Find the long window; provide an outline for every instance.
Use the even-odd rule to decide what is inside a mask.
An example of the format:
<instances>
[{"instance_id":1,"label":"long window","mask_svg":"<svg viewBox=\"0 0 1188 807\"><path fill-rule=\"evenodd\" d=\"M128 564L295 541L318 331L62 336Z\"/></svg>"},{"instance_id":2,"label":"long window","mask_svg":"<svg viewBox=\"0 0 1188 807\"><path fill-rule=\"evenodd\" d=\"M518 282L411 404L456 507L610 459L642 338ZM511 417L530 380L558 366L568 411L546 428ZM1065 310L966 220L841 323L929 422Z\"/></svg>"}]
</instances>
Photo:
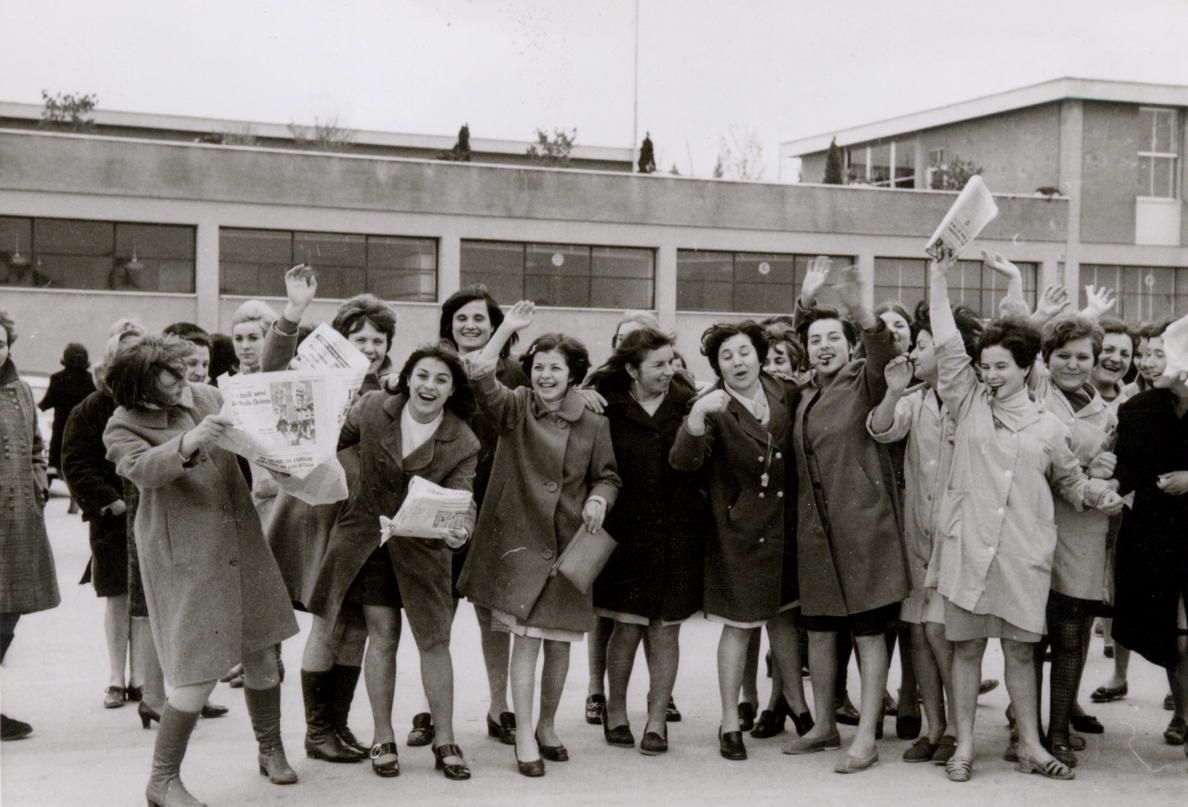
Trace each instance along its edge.
<instances>
[{"instance_id":1,"label":"long window","mask_svg":"<svg viewBox=\"0 0 1188 807\"><path fill-rule=\"evenodd\" d=\"M195 227L186 226L49 218L0 217L0 286L93 290L193 293L195 289Z\"/></svg>"},{"instance_id":2,"label":"long window","mask_svg":"<svg viewBox=\"0 0 1188 807\"><path fill-rule=\"evenodd\" d=\"M1188 314L1188 268L1180 267L1121 266L1117 265L1081 264L1080 269L1080 281L1082 286L1091 284L1112 289L1117 293L1118 300L1115 315L1131 323L1147 322Z\"/></svg>"},{"instance_id":3,"label":"long window","mask_svg":"<svg viewBox=\"0 0 1188 807\"><path fill-rule=\"evenodd\" d=\"M879 257L875 259L875 276L874 297L876 304L888 300L899 301L911 312L919 302L928 299L928 261L924 259ZM961 260L948 279L952 303L966 305L986 318L998 316L998 308L1006 292L1006 284L999 276L979 261ZM1024 297L1030 306L1035 304L1038 264L1030 262L1017 262L1023 279Z\"/></svg>"},{"instance_id":4,"label":"long window","mask_svg":"<svg viewBox=\"0 0 1188 807\"><path fill-rule=\"evenodd\" d=\"M654 283L654 252L650 249L629 247L463 240L461 246L461 280L463 286L482 284L502 303L510 303L520 299L530 299L544 306L626 309L651 309L653 305Z\"/></svg>"},{"instance_id":5,"label":"long window","mask_svg":"<svg viewBox=\"0 0 1188 807\"><path fill-rule=\"evenodd\" d=\"M1139 195L1160 198L1178 198L1177 168L1178 162L1178 128L1177 113L1176 109L1141 107L1139 111L1139 132L1138 173Z\"/></svg>"},{"instance_id":6,"label":"long window","mask_svg":"<svg viewBox=\"0 0 1188 807\"><path fill-rule=\"evenodd\" d=\"M677 309L683 311L704 311L750 313L789 312L800 290L811 255L690 250L677 250ZM853 256L832 256L835 264L853 264Z\"/></svg>"},{"instance_id":7,"label":"long window","mask_svg":"<svg viewBox=\"0 0 1188 807\"><path fill-rule=\"evenodd\" d=\"M303 232L232 228L220 228L220 290L222 294L260 296L284 296L284 271L296 263L311 264L318 276L319 298L344 299L368 291L385 300L435 301L437 294L437 244L435 239L379 235Z\"/></svg>"},{"instance_id":8,"label":"long window","mask_svg":"<svg viewBox=\"0 0 1188 807\"><path fill-rule=\"evenodd\" d=\"M865 145L852 146L847 149L847 184L860 184L881 187L904 188L915 188L915 145L913 141L892 141Z\"/></svg>"}]
</instances>

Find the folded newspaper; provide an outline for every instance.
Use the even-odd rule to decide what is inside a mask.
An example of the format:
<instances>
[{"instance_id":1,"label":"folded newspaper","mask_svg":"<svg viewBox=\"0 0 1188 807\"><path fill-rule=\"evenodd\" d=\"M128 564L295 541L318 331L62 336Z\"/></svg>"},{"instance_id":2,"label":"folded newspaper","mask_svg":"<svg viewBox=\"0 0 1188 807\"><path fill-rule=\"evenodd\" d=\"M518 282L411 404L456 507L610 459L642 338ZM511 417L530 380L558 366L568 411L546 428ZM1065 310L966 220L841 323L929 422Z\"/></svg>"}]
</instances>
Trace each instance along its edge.
<instances>
[{"instance_id":1,"label":"folded newspaper","mask_svg":"<svg viewBox=\"0 0 1188 807\"><path fill-rule=\"evenodd\" d=\"M965 246L975 239L988 223L998 215L998 209L988 189L980 176L974 175L967 183L925 246L925 253L937 261L943 260L947 254L958 255Z\"/></svg>"},{"instance_id":2,"label":"folded newspaper","mask_svg":"<svg viewBox=\"0 0 1188 807\"><path fill-rule=\"evenodd\" d=\"M473 496L471 492L442 487L419 476L414 476L410 483L403 503L394 518L380 517L381 546L394 535L427 538L444 538L448 529L460 529L467 526L473 503Z\"/></svg>"}]
</instances>

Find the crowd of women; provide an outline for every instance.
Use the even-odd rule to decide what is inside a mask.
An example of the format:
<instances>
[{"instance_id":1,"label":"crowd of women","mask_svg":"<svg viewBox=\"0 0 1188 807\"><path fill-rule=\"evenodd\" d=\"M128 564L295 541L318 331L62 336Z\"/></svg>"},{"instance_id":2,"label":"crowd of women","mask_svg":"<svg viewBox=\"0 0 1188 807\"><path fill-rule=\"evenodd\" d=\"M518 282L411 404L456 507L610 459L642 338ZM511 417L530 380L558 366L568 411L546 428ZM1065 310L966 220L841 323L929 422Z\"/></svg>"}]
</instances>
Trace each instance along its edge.
<instances>
[{"instance_id":1,"label":"crowd of women","mask_svg":"<svg viewBox=\"0 0 1188 807\"><path fill-rule=\"evenodd\" d=\"M782 749L793 756L843 747L838 722L857 723L834 770L852 774L878 763L892 646L900 642L899 737L914 740L902 760L942 763L950 781L968 781L974 769L974 718L987 639L1001 640L1010 700L1007 757L1025 772L1072 780L1082 733L1104 730L1077 700L1094 619L1109 616L1118 674L1092 694L1100 702L1126 696L1126 649L1167 668L1174 716L1164 737L1182 746L1188 712L1188 543L1188 382L1188 345L1166 322L1136 330L1108 317L1112 294L1088 288L1088 308L1073 314L1065 290L1051 286L1031 312L1017 268L998 255L983 257L1009 288L995 319L949 303L951 256L932 265L929 300L911 313L895 302L868 309L857 269L814 258L791 315L712 325L700 339L714 379L697 382L651 314L628 311L613 336L613 355L593 372L586 346L562 332L539 335L516 356L517 338L533 324L534 305L524 300L504 311L482 287L462 290L443 303L438 341L417 347L400 369L387 358L397 334L393 310L367 293L344 302L330 324L370 360L368 375L342 426L337 447L349 494L339 503L308 504L292 478L268 472L219 447L230 425L212 377L285 369L293 362L318 281L308 266L285 273L288 302L281 316L259 300L240 307L229 340L183 322L152 334L130 321L117 322L89 388L76 345L63 358L79 392L68 403L56 386L52 456L90 525L92 556L87 578L107 601L106 635L112 667L103 705L136 701L143 725L158 728L147 792L150 805L198 805L180 781L181 763L197 719L226 713L208 699L220 678L241 684L258 744L258 771L276 785L297 782L281 742L279 645L298 632L294 607L313 615L300 667L308 757L338 763L362 762L383 778L401 772L393 714L396 652L405 619L419 653L425 704L414 717L408 745L429 745L445 779L472 775L454 732L451 627L461 597L474 604L489 690L488 737L513 747L518 772L534 778L570 757L555 724L574 642L588 636L592 676L586 719L601 724L607 744L655 756L667 751L682 622L698 615L722 625L717 653L722 757L746 760L744 733L771 738L790 720L797 735ZM59 593L44 526L45 465L30 392L12 362L13 322L0 316L3 553L0 622L7 651L19 615L56 606ZM396 536L377 546L378 520L399 510L414 476L474 495L469 516L436 539ZM642 643L649 676L646 719L638 744L628 721L627 686ZM616 547L589 592L557 572L564 562L592 564L596 537L609 533ZM361 674L375 723L370 744L355 738L347 719ZM756 720L758 636L767 628L772 698ZM856 650L862 690L855 715L844 692L850 650ZM30 725L4 716L4 740L27 736ZM1049 657L1047 727L1039 706ZM842 310L822 303L827 288ZM802 680L813 680L811 709Z\"/></svg>"}]
</instances>

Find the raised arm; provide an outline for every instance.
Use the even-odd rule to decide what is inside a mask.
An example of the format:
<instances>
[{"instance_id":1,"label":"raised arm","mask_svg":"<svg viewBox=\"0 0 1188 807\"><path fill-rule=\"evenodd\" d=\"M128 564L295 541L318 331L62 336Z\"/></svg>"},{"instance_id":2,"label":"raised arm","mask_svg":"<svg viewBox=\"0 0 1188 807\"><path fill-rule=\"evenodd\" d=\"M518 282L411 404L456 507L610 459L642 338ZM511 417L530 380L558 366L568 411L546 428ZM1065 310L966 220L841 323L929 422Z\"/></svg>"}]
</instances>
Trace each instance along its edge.
<instances>
[{"instance_id":1,"label":"raised arm","mask_svg":"<svg viewBox=\"0 0 1188 807\"><path fill-rule=\"evenodd\" d=\"M669 457L670 465L677 470L686 471L694 471L700 469L711 454L714 441L711 414L725 411L730 401L729 395L725 390L718 388L696 399L678 431Z\"/></svg>"},{"instance_id":2,"label":"raised arm","mask_svg":"<svg viewBox=\"0 0 1188 807\"><path fill-rule=\"evenodd\" d=\"M299 264L286 271L284 279L288 301L281 317L268 329L261 355L261 370L266 371L278 371L287 369L296 352L300 320L316 294L317 280L312 268L303 264Z\"/></svg>"},{"instance_id":3,"label":"raised arm","mask_svg":"<svg viewBox=\"0 0 1188 807\"><path fill-rule=\"evenodd\" d=\"M904 439L910 430L912 410L911 400L904 397L912 376L912 366L907 356L898 356L889 362L884 371L886 390L881 401L869 414L867 422L868 433L877 443L892 443Z\"/></svg>"},{"instance_id":4,"label":"raised arm","mask_svg":"<svg viewBox=\"0 0 1188 807\"><path fill-rule=\"evenodd\" d=\"M817 295L828 279L831 263L831 259L825 256L817 256L809 260L808 267L801 291L794 304L793 321L794 328L799 328L804 315L815 306Z\"/></svg>"},{"instance_id":5,"label":"raised arm","mask_svg":"<svg viewBox=\"0 0 1188 807\"><path fill-rule=\"evenodd\" d=\"M197 465L202 451L212 446L225 429L233 425L232 420L217 414L204 416L197 426L154 447L128 425L115 417L108 422L103 438L107 451L107 458L115 464L117 473L143 489L161 488L169 484Z\"/></svg>"},{"instance_id":6,"label":"raised arm","mask_svg":"<svg viewBox=\"0 0 1188 807\"><path fill-rule=\"evenodd\" d=\"M956 263L956 256L950 256L941 262L932 262L930 269L930 294L929 307L930 321L935 342L938 367L938 380L937 391L955 417L961 417L963 406L977 389L978 379L965 350L964 343L955 321L950 302L947 275Z\"/></svg>"}]
</instances>

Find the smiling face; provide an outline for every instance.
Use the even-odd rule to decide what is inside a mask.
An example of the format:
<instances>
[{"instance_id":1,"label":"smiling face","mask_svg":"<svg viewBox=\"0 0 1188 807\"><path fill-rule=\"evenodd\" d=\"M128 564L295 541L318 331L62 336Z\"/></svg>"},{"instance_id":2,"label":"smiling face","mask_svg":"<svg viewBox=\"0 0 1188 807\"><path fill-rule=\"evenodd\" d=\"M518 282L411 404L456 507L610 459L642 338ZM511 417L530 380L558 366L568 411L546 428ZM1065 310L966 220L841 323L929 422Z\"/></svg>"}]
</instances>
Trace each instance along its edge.
<instances>
[{"instance_id":1,"label":"smiling face","mask_svg":"<svg viewBox=\"0 0 1188 807\"><path fill-rule=\"evenodd\" d=\"M210 349L204 345L194 344L192 353L184 360L186 371L186 379L192 383L207 383L210 361Z\"/></svg>"},{"instance_id":2,"label":"smiling face","mask_svg":"<svg viewBox=\"0 0 1188 807\"><path fill-rule=\"evenodd\" d=\"M348 336L348 341L370 360L369 372L377 372L386 355L389 346L386 335L367 320L363 320L360 328Z\"/></svg>"},{"instance_id":3,"label":"smiling face","mask_svg":"<svg viewBox=\"0 0 1188 807\"><path fill-rule=\"evenodd\" d=\"M1144 340L1146 350L1140 367L1140 371L1148 381L1153 381L1161 375L1166 368L1166 356L1164 352L1162 335Z\"/></svg>"},{"instance_id":4,"label":"smiling face","mask_svg":"<svg viewBox=\"0 0 1188 807\"><path fill-rule=\"evenodd\" d=\"M569 368L565 355L557 350L536 352L533 357L530 373L530 380L533 389L545 403L559 403L566 395L569 385Z\"/></svg>"},{"instance_id":5,"label":"smiling face","mask_svg":"<svg viewBox=\"0 0 1188 807\"><path fill-rule=\"evenodd\" d=\"M807 332L807 348L809 363L820 378L830 378L849 362L850 350L841 321L837 319L820 319L811 324Z\"/></svg>"},{"instance_id":6,"label":"smiling face","mask_svg":"<svg viewBox=\"0 0 1188 807\"><path fill-rule=\"evenodd\" d=\"M995 397L1007 397L1020 391L1025 387L1026 369L1019 366L1008 349L999 345L991 345L981 351L980 364L982 381L989 386Z\"/></svg>"},{"instance_id":7,"label":"smiling face","mask_svg":"<svg viewBox=\"0 0 1188 807\"><path fill-rule=\"evenodd\" d=\"M907 354L911 347L911 325L900 314L892 310L882 312L879 316L892 332L896 346L901 354Z\"/></svg>"},{"instance_id":8,"label":"smiling face","mask_svg":"<svg viewBox=\"0 0 1188 807\"><path fill-rule=\"evenodd\" d=\"M736 392L750 393L758 382L760 369L758 354L750 338L745 334L739 333L728 338L719 346L717 356L720 374L725 385Z\"/></svg>"},{"instance_id":9,"label":"smiling face","mask_svg":"<svg viewBox=\"0 0 1188 807\"><path fill-rule=\"evenodd\" d=\"M453 377L449 367L438 358L426 357L418 361L411 371L408 381L409 389L408 405L415 420L422 423L430 422L438 416L454 391Z\"/></svg>"},{"instance_id":10,"label":"smiling face","mask_svg":"<svg viewBox=\"0 0 1188 807\"><path fill-rule=\"evenodd\" d=\"M1147 376L1146 365L1147 355L1149 351L1149 340L1145 337L1141 337L1135 347L1135 351L1134 366L1139 376L1146 380L1150 380L1149 374Z\"/></svg>"},{"instance_id":11,"label":"smiling face","mask_svg":"<svg viewBox=\"0 0 1188 807\"><path fill-rule=\"evenodd\" d=\"M257 371L260 366L260 360L266 328L261 320L250 320L233 326L232 333L232 340L235 354L240 364L241 371L249 373Z\"/></svg>"},{"instance_id":12,"label":"smiling face","mask_svg":"<svg viewBox=\"0 0 1188 807\"><path fill-rule=\"evenodd\" d=\"M935 386L938 380L938 366L933 338L929 331L921 330L917 335L915 348L911 352L909 356L913 366L915 377Z\"/></svg>"},{"instance_id":13,"label":"smiling face","mask_svg":"<svg viewBox=\"0 0 1188 807\"><path fill-rule=\"evenodd\" d=\"M9 344L10 342L8 332L6 328L0 325L0 367L2 367L7 361L9 357Z\"/></svg>"},{"instance_id":14,"label":"smiling face","mask_svg":"<svg viewBox=\"0 0 1188 807\"><path fill-rule=\"evenodd\" d=\"M479 299L465 304L454 313L452 321L452 335L459 352L465 353L481 350L489 341L494 331L485 300Z\"/></svg>"},{"instance_id":15,"label":"smiling face","mask_svg":"<svg viewBox=\"0 0 1188 807\"><path fill-rule=\"evenodd\" d=\"M163 402L166 406L173 406L180 403L184 392L188 388L188 383L185 377L168 368L159 369L157 380L157 387Z\"/></svg>"},{"instance_id":16,"label":"smiling face","mask_svg":"<svg viewBox=\"0 0 1188 807\"><path fill-rule=\"evenodd\" d=\"M1112 388L1122 383L1122 380L1132 365L1133 343L1131 337L1125 333L1106 333L1104 339L1101 353L1093 374L1093 380L1100 387L1104 389Z\"/></svg>"},{"instance_id":17,"label":"smiling face","mask_svg":"<svg viewBox=\"0 0 1188 807\"><path fill-rule=\"evenodd\" d=\"M638 366L627 365L626 370L634 381L635 393L638 398L650 399L667 394L674 374L673 350L672 346L662 346L647 353Z\"/></svg>"},{"instance_id":18,"label":"smiling face","mask_svg":"<svg viewBox=\"0 0 1188 807\"><path fill-rule=\"evenodd\" d=\"M1054 382L1061 390L1072 392L1081 388L1089 381L1094 365L1092 340L1089 336L1071 340L1053 350L1048 361L1049 371Z\"/></svg>"}]
</instances>

